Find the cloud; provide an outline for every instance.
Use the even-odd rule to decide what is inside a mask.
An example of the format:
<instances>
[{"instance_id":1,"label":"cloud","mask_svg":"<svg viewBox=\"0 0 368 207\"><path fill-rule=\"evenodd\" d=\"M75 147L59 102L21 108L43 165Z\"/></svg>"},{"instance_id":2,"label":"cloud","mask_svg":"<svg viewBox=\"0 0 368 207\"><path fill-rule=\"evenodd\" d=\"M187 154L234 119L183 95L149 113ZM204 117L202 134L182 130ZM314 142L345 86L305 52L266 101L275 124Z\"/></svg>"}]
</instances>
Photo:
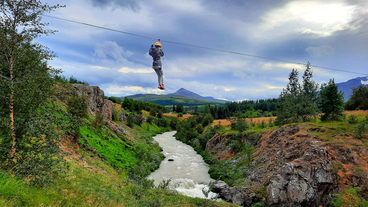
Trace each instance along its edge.
<instances>
[{"instance_id":1,"label":"cloud","mask_svg":"<svg viewBox=\"0 0 368 207\"><path fill-rule=\"evenodd\" d=\"M111 70L109 68L98 66L92 66L89 68L93 69L104 70Z\"/></svg>"},{"instance_id":2,"label":"cloud","mask_svg":"<svg viewBox=\"0 0 368 207\"><path fill-rule=\"evenodd\" d=\"M306 48L306 50L313 58L313 56L317 57L321 57L327 55L333 55L335 51L335 49L333 47L329 46L322 46L318 47L310 47Z\"/></svg>"},{"instance_id":3,"label":"cloud","mask_svg":"<svg viewBox=\"0 0 368 207\"><path fill-rule=\"evenodd\" d=\"M113 58L118 61L119 61L126 58L127 57L131 56L133 53L129 51L126 51L115 42L110 41L106 41L102 44L98 43L94 52L94 55L100 58L107 58L107 56L109 56Z\"/></svg>"},{"instance_id":4,"label":"cloud","mask_svg":"<svg viewBox=\"0 0 368 207\"><path fill-rule=\"evenodd\" d=\"M263 17L263 22L259 28L264 31L276 31L280 34L296 33L297 32L301 34L311 34L317 37L325 37L330 36L336 32L348 28L356 9L356 6L347 5L342 2L331 2L327 3L323 1L315 1L291 1L280 8L275 8ZM266 36L268 33L264 33Z\"/></svg>"},{"instance_id":5,"label":"cloud","mask_svg":"<svg viewBox=\"0 0 368 207\"><path fill-rule=\"evenodd\" d=\"M124 68L119 69L118 72L125 73L152 73L155 71L152 69L133 69L126 67L122 67Z\"/></svg>"},{"instance_id":6,"label":"cloud","mask_svg":"<svg viewBox=\"0 0 368 207\"><path fill-rule=\"evenodd\" d=\"M234 76L238 77L242 77L242 78L246 76L246 73L244 73L241 71L238 70L234 72L233 75Z\"/></svg>"},{"instance_id":7,"label":"cloud","mask_svg":"<svg viewBox=\"0 0 368 207\"><path fill-rule=\"evenodd\" d=\"M139 1L137 0L89 0L91 1L93 6L105 8L106 7L111 6L112 8L118 6L118 7L131 9L133 11L138 12L140 9Z\"/></svg>"},{"instance_id":8,"label":"cloud","mask_svg":"<svg viewBox=\"0 0 368 207\"><path fill-rule=\"evenodd\" d=\"M225 88L224 86L224 90L227 92L236 90L236 88Z\"/></svg>"},{"instance_id":9,"label":"cloud","mask_svg":"<svg viewBox=\"0 0 368 207\"><path fill-rule=\"evenodd\" d=\"M158 89L144 88L140 86L122 86L112 85L105 89L108 94L118 95L124 93L122 92L135 93L147 93L162 94L163 92L162 90Z\"/></svg>"},{"instance_id":10,"label":"cloud","mask_svg":"<svg viewBox=\"0 0 368 207\"><path fill-rule=\"evenodd\" d=\"M295 69L299 70L307 68L304 66L299 64L289 63L264 63L262 67L263 69L270 70L280 69L287 70Z\"/></svg>"}]
</instances>

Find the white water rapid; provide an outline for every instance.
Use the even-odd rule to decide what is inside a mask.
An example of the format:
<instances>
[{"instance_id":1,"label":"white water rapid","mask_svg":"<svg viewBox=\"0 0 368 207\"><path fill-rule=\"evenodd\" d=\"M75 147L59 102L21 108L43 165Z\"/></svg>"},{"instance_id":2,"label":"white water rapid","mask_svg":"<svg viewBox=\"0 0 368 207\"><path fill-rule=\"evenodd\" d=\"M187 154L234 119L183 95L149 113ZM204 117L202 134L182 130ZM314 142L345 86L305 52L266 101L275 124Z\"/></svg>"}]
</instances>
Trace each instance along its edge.
<instances>
[{"instance_id":1,"label":"white water rapid","mask_svg":"<svg viewBox=\"0 0 368 207\"><path fill-rule=\"evenodd\" d=\"M161 164L158 170L149 175L148 179L153 179L156 186L164 180L171 180L169 187L176 190L181 194L192 197L207 198L202 192L202 189L208 190L209 181L215 181L209 177L208 171L209 167L204 161L202 157L190 146L185 144L180 141L176 140L174 136L177 131L173 131L157 135L158 136L153 137L156 142L163 148L163 153L166 158ZM216 193L210 192L208 198L216 197ZM167 161L172 158L175 161Z\"/></svg>"}]
</instances>

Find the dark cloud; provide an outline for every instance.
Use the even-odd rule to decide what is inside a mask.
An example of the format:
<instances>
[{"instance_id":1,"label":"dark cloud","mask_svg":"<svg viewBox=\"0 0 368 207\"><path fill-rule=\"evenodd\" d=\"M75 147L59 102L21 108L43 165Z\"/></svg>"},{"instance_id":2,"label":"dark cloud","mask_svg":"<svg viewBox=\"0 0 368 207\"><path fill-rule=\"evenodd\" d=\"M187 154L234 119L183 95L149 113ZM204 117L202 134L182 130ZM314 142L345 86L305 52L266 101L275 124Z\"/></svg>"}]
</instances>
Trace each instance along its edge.
<instances>
[{"instance_id":1,"label":"dark cloud","mask_svg":"<svg viewBox=\"0 0 368 207\"><path fill-rule=\"evenodd\" d=\"M100 7L104 8L110 6L117 6L123 8L131 9L132 11L137 12L141 9L140 8L139 2L141 1L135 0L90 0L95 7Z\"/></svg>"}]
</instances>

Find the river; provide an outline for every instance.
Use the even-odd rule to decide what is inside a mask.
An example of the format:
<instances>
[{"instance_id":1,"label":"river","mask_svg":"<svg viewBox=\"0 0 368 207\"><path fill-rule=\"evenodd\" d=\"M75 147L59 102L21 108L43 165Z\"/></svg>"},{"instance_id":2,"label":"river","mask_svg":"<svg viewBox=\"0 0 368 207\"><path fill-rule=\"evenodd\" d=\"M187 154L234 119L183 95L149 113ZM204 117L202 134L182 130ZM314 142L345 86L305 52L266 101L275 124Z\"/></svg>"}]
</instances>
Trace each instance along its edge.
<instances>
[{"instance_id":1,"label":"river","mask_svg":"<svg viewBox=\"0 0 368 207\"><path fill-rule=\"evenodd\" d=\"M202 189L208 190L208 184L213 181L208 173L209 166L205 163L203 159L191 146L187 145L180 141L176 140L174 136L177 131L172 131L157 135L153 138L163 149L163 153L166 158L161 164L158 170L152 173L148 178L154 180L156 186L164 180L168 180L171 179L170 186L171 189L175 189L179 193L187 196L194 197L207 198L202 192ZM210 191L209 196L211 198L216 196L216 194ZM167 161L172 158L175 161Z\"/></svg>"}]
</instances>

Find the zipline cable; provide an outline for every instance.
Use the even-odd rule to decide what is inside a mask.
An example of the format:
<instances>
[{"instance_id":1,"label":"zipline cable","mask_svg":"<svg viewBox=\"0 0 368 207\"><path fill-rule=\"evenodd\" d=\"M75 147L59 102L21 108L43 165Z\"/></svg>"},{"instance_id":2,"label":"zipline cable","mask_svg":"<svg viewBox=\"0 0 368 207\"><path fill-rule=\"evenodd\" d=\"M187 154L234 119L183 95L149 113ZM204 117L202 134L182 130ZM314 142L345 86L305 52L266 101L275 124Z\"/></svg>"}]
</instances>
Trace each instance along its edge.
<instances>
[{"instance_id":1,"label":"zipline cable","mask_svg":"<svg viewBox=\"0 0 368 207\"><path fill-rule=\"evenodd\" d=\"M199 48L209 50L228 53L233 54L245 56L258 58L276 61L290 63L304 66L307 64L292 61L284 60L273 58L266 57L243 53L225 50L218 49L214 48L200 46L189 44L171 41L154 38L140 35L119 30L109 28L91 24L77 21L63 18L46 15L41 15L43 16L51 18L70 22L84 25L97 28L111 31L125 34L153 40L154 39L161 40L159 41L163 42L180 45L191 47ZM332 68L322 66L312 65L311 66L316 68L332 70L342 72L364 75L368 76L368 74L361 73L350 71Z\"/></svg>"}]
</instances>

